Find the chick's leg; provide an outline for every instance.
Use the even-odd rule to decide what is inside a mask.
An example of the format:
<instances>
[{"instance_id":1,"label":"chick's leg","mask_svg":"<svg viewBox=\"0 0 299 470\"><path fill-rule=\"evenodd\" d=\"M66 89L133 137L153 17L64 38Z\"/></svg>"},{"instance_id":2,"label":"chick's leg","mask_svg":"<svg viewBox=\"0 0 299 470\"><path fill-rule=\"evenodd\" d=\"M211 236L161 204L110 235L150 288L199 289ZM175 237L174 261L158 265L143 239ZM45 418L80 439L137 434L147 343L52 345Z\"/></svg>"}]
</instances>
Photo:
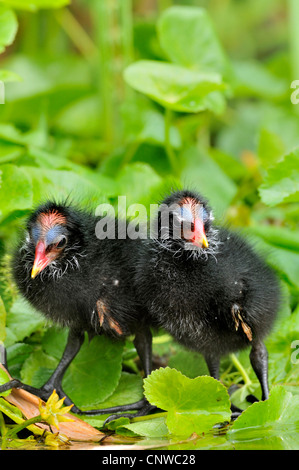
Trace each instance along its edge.
<instances>
[{"instance_id":1,"label":"chick's leg","mask_svg":"<svg viewBox=\"0 0 299 470\"><path fill-rule=\"evenodd\" d=\"M67 343L62 357L57 367L50 378L40 389L26 384L17 379L12 379L8 382L0 386L0 393L2 393L13 388L17 388L25 390L39 397L44 400L47 400L55 388L60 398L65 397L65 404L68 405L72 404L72 400L65 394L62 388L62 379L68 367L81 348L84 338L84 334L71 331L70 330ZM6 352L4 346L1 346L0 355L1 364L7 369L6 356ZM75 405L71 411L75 411Z\"/></svg>"},{"instance_id":2,"label":"chick's leg","mask_svg":"<svg viewBox=\"0 0 299 470\"><path fill-rule=\"evenodd\" d=\"M53 373L49 379L41 388L41 393L43 393L45 397L49 397L52 392L55 389L58 394L60 398L65 397L64 405L69 405L73 403L71 399L65 394L62 388L62 381L65 373L70 364L78 353L83 343L84 339L84 333L70 330L66 346L61 359L59 363ZM76 406L74 405L71 412L76 412Z\"/></svg>"},{"instance_id":3,"label":"chick's leg","mask_svg":"<svg viewBox=\"0 0 299 470\"><path fill-rule=\"evenodd\" d=\"M253 342L250 354L250 359L252 367L260 383L262 392L262 400L266 400L269 396L268 375L268 353L266 348L263 342L259 341L260 342Z\"/></svg>"}]
</instances>

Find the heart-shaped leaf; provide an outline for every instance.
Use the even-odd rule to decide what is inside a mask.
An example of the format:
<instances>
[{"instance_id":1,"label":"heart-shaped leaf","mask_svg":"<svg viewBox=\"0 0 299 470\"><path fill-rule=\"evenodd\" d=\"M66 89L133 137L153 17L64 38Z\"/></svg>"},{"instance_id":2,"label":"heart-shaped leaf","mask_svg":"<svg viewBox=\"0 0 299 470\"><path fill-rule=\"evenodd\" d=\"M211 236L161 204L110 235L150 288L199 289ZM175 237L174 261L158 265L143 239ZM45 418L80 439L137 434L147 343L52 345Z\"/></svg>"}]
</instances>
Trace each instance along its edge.
<instances>
[{"instance_id":1,"label":"heart-shaped leaf","mask_svg":"<svg viewBox=\"0 0 299 470\"><path fill-rule=\"evenodd\" d=\"M168 411L166 423L170 433L178 435L190 435L194 432L198 434L208 431L217 423L225 421L230 419L230 401L226 388L218 381L208 376L203 376L192 379L185 376L176 370L166 367L153 371L151 375L145 379L144 383L145 397L153 404L164 410Z\"/></svg>"},{"instance_id":2,"label":"heart-shaped leaf","mask_svg":"<svg viewBox=\"0 0 299 470\"><path fill-rule=\"evenodd\" d=\"M174 6L165 10L160 17L158 23L158 34L161 46L171 61L175 63L192 69L203 70L208 70L216 72L223 73L226 66L226 58L216 34L209 16L206 10L198 7L182 6Z\"/></svg>"}]
</instances>

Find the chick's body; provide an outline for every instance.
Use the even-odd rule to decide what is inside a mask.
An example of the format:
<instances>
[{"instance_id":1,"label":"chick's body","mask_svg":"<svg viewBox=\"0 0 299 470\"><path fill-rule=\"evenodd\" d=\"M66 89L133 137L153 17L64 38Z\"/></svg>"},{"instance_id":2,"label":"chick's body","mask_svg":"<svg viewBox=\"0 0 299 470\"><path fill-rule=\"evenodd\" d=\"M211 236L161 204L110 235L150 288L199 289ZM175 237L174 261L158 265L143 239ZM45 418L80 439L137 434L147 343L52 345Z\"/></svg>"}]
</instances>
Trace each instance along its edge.
<instances>
[{"instance_id":1,"label":"chick's body","mask_svg":"<svg viewBox=\"0 0 299 470\"><path fill-rule=\"evenodd\" d=\"M190 256L190 252L184 251L174 256L173 252L161 249L161 246L150 240L138 266L137 281L141 298L146 299L153 322L168 331L175 339L189 348L200 352L206 356L219 356L245 348L251 344L250 338L261 339L269 332L276 315L279 298L279 288L273 273L267 266L239 236L224 229L218 231L219 239L219 252L212 256L198 258ZM233 311L239 309L243 321L250 329L245 332Z\"/></svg>"},{"instance_id":2,"label":"chick's body","mask_svg":"<svg viewBox=\"0 0 299 470\"><path fill-rule=\"evenodd\" d=\"M69 328L68 340L60 362L48 381L38 389L14 379L0 387L0 392L16 386L35 394L46 400L55 388L61 398L66 397L65 404L71 404L72 400L63 391L62 380L69 365L79 351L84 340L84 331L88 332L90 339L95 335L104 334L120 340L131 334L135 335L134 343L146 376L151 372L151 335L147 319L146 309L138 301L132 280L138 251L137 247L141 240L132 240L126 236L126 222L119 224L117 220L105 220L111 232L106 234L104 229L98 237L97 226L104 219L65 204L60 205L50 201L35 210L27 222L27 233L15 253L13 260L13 274L20 292L33 307L54 323ZM84 414L105 414L138 409L140 414L147 411L147 404L144 399L138 402L99 410L87 410ZM71 411L82 413L75 405Z\"/></svg>"},{"instance_id":3,"label":"chick's body","mask_svg":"<svg viewBox=\"0 0 299 470\"><path fill-rule=\"evenodd\" d=\"M267 376L268 356L263 340L272 327L278 310L280 297L278 281L271 269L243 238L228 229L214 226L212 212L206 200L200 195L184 190L172 194L165 199L160 207L157 218L157 235L140 246L141 252L136 270L135 281L139 295L149 312L152 324L162 327L179 342L188 348L202 353L207 363L211 375L215 378L219 379L219 364L222 356L251 346L250 357L252 366L261 384L263 400L268 397L268 380ZM165 214L169 216L169 224L165 223Z\"/></svg>"}]
</instances>

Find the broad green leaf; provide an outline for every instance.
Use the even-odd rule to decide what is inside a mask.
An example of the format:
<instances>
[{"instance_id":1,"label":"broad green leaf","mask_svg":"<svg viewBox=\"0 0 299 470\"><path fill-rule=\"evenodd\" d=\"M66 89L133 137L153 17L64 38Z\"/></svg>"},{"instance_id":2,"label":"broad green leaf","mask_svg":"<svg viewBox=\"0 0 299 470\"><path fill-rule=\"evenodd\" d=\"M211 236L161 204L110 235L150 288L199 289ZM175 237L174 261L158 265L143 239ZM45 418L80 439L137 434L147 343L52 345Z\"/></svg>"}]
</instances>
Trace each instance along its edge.
<instances>
[{"instance_id":1,"label":"broad green leaf","mask_svg":"<svg viewBox=\"0 0 299 470\"><path fill-rule=\"evenodd\" d=\"M154 438L164 437L170 435L165 421L165 417L157 417L151 416L150 419L145 419L140 421L129 423L131 422L119 423L116 429L116 433L122 433L122 427L130 431L136 435Z\"/></svg>"},{"instance_id":2,"label":"broad green leaf","mask_svg":"<svg viewBox=\"0 0 299 470\"><path fill-rule=\"evenodd\" d=\"M22 367L21 374L21 378L23 382L31 385L36 387L40 387L47 381L50 376L52 371L56 368L57 364L57 360L49 356L42 351L39 348L30 355L25 361ZM47 376L44 375L46 371Z\"/></svg>"},{"instance_id":3,"label":"broad green leaf","mask_svg":"<svg viewBox=\"0 0 299 470\"><path fill-rule=\"evenodd\" d=\"M225 211L226 211L237 191L237 186L232 179L230 179L217 163L202 151L196 147L191 147L185 149L181 156L183 167L181 178L185 186L197 191L201 194L204 194L209 200L216 216L222 218Z\"/></svg>"},{"instance_id":4,"label":"broad green leaf","mask_svg":"<svg viewBox=\"0 0 299 470\"><path fill-rule=\"evenodd\" d=\"M274 133L268 130L263 128L260 132L259 140L258 145L258 156L262 164L265 169L269 167L274 166L279 159L283 156L285 148L281 137Z\"/></svg>"},{"instance_id":5,"label":"broad green leaf","mask_svg":"<svg viewBox=\"0 0 299 470\"><path fill-rule=\"evenodd\" d=\"M224 89L225 87L219 74L211 72L204 72L192 70L177 65L164 62L140 60L134 63L125 69L124 76L126 82L134 89L148 96L163 106L170 109L181 112L198 112L207 109L213 110L215 105L209 94L215 91ZM219 103L216 103L218 111Z\"/></svg>"},{"instance_id":6,"label":"broad green leaf","mask_svg":"<svg viewBox=\"0 0 299 470\"><path fill-rule=\"evenodd\" d=\"M299 425L298 407L299 405L299 396L286 391L283 386L274 386L270 394L269 399L263 402L256 402L245 410L234 422L227 434L230 440L243 438L248 440L264 436L270 436L280 435L287 428L294 426L294 432Z\"/></svg>"},{"instance_id":7,"label":"broad green leaf","mask_svg":"<svg viewBox=\"0 0 299 470\"><path fill-rule=\"evenodd\" d=\"M137 204L143 203L148 196L149 192L160 185L162 183L162 179L153 169L150 165L144 163L138 162L126 166L120 171L116 181L119 196L126 196L127 207L132 204L139 203Z\"/></svg>"},{"instance_id":8,"label":"broad green leaf","mask_svg":"<svg viewBox=\"0 0 299 470\"><path fill-rule=\"evenodd\" d=\"M183 374L190 378L193 378L204 375L208 375L208 369L205 361L202 355L199 353L191 351L179 346L175 354L170 357L168 364L170 367L180 371Z\"/></svg>"},{"instance_id":9,"label":"broad green leaf","mask_svg":"<svg viewBox=\"0 0 299 470\"><path fill-rule=\"evenodd\" d=\"M110 191L114 194L113 187L113 181L106 177L98 173L93 173L81 175L73 171L56 170L44 168L39 168L24 166L22 169L32 181L33 197L33 202L38 203L49 198L64 199L68 197L87 203L92 202L94 203L101 202L101 197L111 194Z\"/></svg>"},{"instance_id":10,"label":"broad green leaf","mask_svg":"<svg viewBox=\"0 0 299 470\"><path fill-rule=\"evenodd\" d=\"M289 229L283 227L271 225L260 225L262 224L250 227L246 230L262 238L267 242L273 245L289 250L299 253L299 235L297 231L292 231Z\"/></svg>"},{"instance_id":11,"label":"broad green leaf","mask_svg":"<svg viewBox=\"0 0 299 470\"><path fill-rule=\"evenodd\" d=\"M11 45L14 40L18 27L17 19L15 13L0 2L0 26L1 24L0 31L0 54L4 50L6 46ZM0 74L0 80L1 78L1 72Z\"/></svg>"},{"instance_id":12,"label":"broad green leaf","mask_svg":"<svg viewBox=\"0 0 299 470\"><path fill-rule=\"evenodd\" d=\"M259 236L254 236L251 230L251 241L255 244L255 249L259 250L270 265L277 271L281 274L283 279L287 278L288 282L289 282L295 286L299 285L299 253L276 245L274 250L274 246L266 241L266 240Z\"/></svg>"},{"instance_id":13,"label":"broad green leaf","mask_svg":"<svg viewBox=\"0 0 299 470\"><path fill-rule=\"evenodd\" d=\"M102 130L102 107L98 95L92 95L79 99L78 101L72 102L67 106L61 110L54 122L54 126L57 131L76 136L77 137L93 137L91 136L100 137ZM81 119L83 115L85 119Z\"/></svg>"},{"instance_id":14,"label":"broad green leaf","mask_svg":"<svg viewBox=\"0 0 299 470\"><path fill-rule=\"evenodd\" d=\"M283 79L276 77L270 72L260 63L256 61L241 62L233 62L232 66L234 74L234 81L233 86L235 94L249 96L258 96L258 97L271 99L284 97L289 91L289 84L288 80Z\"/></svg>"},{"instance_id":15,"label":"broad green leaf","mask_svg":"<svg viewBox=\"0 0 299 470\"><path fill-rule=\"evenodd\" d=\"M97 406L98 409L103 409L115 406L119 406L137 402L143 398L142 377L139 375L123 372L122 371L121 376L116 388L112 394L105 400L98 405ZM102 427L104 422L109 415L108 413L107 415L89 416L84 416L84 421L86 421L90 424L95 427Z\"/></svg>"},{"instance_id":16,"label":"broad green leaf","mask_svg":"<svg viewBox=\"0 0 299 470\"><path fill-rule=\"evenodd\" d=\"M35 11L39 9L46 9L59 8L69 4L71 0L0 0L0 3L2 3L13 8L26 10Z\"/></svg>"},{"instance_id":17,"label":"broad green leaf","mask_svg":"<svg viewBox=\"0 0 299 470\"><path fill-rule=\"evenodd\" d=\"M226 388L219 382L211 377L205 376L190 379L182 374L177 370L167 367L153 371L151 375L144 380L144 389L146 398L153 404L164 410L168 411L166 422L168 428L171 433L175 435L190 435L194 432L198 434L211 430L216 423L222 422L230 419L230 403L228 394Z\"/></svg>"},{"instance_id":18,"label":"broad green leaf","mask_svg":"<svg viewBox=\"0 0 299 470\"><path fill-rule=\"evenodd\" d=\"M174 6L165 10L160 17L157 25L160 44L170 60L175 63L191 69L204 70L209 70L214 72L223 73L226 66L226 57L212 25L209 15L205 9L197 7L183 6Z\"/></svg>"},{"instance_id":19,"label":"broad green leaf","mask_svg":"<svg viewBox=\"0 0 299 470\"><path fill-rule=\"evenodd\" d=\"M11 164L0 165L0 220L6 217L16 210L22 210L31 208L32 204L32 184L24 169Z\"/></svg>"},{"instance_id":20,"label":"broad green leaf","mask_svg":"<svg viewBox=\"0 0 299 470\"><path fill-rule=\"evenodd\" d=\"M281 203L290 202L299 202L299 148L297 148L287 155L272 168L269 168L266 176L265 176L263 184L259 187L259 191L262 201L269 206L273 206Z\"/></svg>"},{"instance_id":21,"label":"broad green leaf","mask_svg":"<svg viewBox=\"0 0 299 470\"><path fill-rule=\"evenodd\" d=\"M63 380L63 386L65 391L71 398L78 407L96 407L113 393L116 388L121 376L123 345L122 341L114 341L104 335L94 337L90 343L86 337L86 339L78 354L70 365Z\"/></svg>"},{"instance_id":22,"label":"broad green leaf","mask_svg":"<svg viewBox=\"0 0 299 470\"><path fill-rule=\"evenodd\" d=\"M14 303L12 307L8 313L7 311L7 329L9 330L10 336L14 338L13 342L22 341L26 337L31 335L34 331L38 330L44 326L45 320L26 302L22 299L18 298Z\"/></svg>"}]
</instances>

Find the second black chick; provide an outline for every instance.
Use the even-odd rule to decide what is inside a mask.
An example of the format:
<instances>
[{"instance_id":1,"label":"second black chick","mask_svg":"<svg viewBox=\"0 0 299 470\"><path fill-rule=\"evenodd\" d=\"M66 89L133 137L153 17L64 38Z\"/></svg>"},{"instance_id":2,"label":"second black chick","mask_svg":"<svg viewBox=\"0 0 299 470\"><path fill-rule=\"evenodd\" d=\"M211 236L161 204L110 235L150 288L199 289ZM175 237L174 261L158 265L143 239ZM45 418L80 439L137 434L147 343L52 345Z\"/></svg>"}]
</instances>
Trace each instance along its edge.
<instances>
[{"instance_id":1,"label":"second black chick","mask_svg":"<svg viewBox=\"0 0 299 470\"><path fill-rule=\"evenodd\" d=\"M137 302L133 282L133 272L136 262L134 257L138 252L137 245L141 240L133 240L118 232L118 220L102 218L68 204L59 204L49 200L32 213L28 220L26 233L15 253L13 261L13 274L19 291L34 308L54 323L69 328L68 341L61 360L51 377L39 390L13 379L10 383L0 386L1 392L13 387L22 388L46 400L55 388L61 399L65 395L62 386L62 379L70 363L79 351L84 339L84 331L88 332L90 338L103 334L122 340L129 335L135 335L134 344L139 355L146 375L151 372L151 335L146 318L145 309ZM83 414L100 414L113 413L130 409L142 409L146 402L142 401L127 406L115 407L104 410L90 410ZM107 238L99 239L96 233L102 220L112 232ZM74 405L72 411L78 413L82 412ZM70 398L66 397L65 404L73 403Z\"/></svg>"},{"instance_id":2,"label":"second black chick","mask_svg":"<svg viewBox=\"0 0 299 470\"><path fill-rule=\"evenodd\" d=\"M251 346L250 360L261 386L263 400L267 398L269 392L267 374L268 364L266 348L263 341L273 325L279 305L280 293L279 285L275 275L267 265L240 236L226 229L214 226L212 212L205 198L188 190L175 192L165 199L160 207L156 223L156 234L142 244L142 249L136 274L136 283L140 297L150 312L152 322L164 329L180 343L192 350L202 353L206 361L210 375L219 380L219 366L221 357Z\"/></svg>"}]
</instances>

